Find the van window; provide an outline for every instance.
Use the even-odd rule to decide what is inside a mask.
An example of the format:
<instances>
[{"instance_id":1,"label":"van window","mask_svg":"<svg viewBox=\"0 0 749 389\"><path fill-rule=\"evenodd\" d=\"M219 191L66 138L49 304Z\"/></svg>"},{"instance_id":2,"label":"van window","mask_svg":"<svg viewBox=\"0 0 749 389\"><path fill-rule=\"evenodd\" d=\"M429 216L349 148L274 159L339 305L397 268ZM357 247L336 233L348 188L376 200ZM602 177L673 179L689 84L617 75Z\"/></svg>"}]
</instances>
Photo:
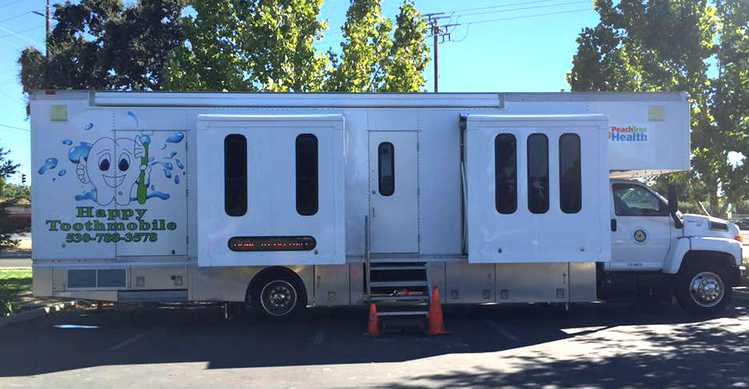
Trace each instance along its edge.
<instances>
[{"instance_id":1,"label":"van window","mask_svg":"<svg viewBox=\"0 0 749 389\"><path fill-rule=\"evenodd\" d=\"M547 212L549 208L549 172L548 149L548 139L546 135L542 134L532 134L528 137L527 152L528 180L528 205L530 212L538 214Z\"/></svg>"},{"instance_id":2,"label":"van window","mask_svg":"<svg viewBox=\"0 0 749 389\"><path fill-rule=\"evenodd\" d=\"M581 209L582 196L581 173L581 158L580 139L577 134L566 133L562 135L559 140L559 165L560 207L563 212L568 213L578 213Z\"/></svg>"},{"instance_id":3,"label":"van window","mask_svg":"<svg viewBox=\"0 0 749 389\"><path fill-rule=\"evenodd\" d=\"M667 204L654 194L645 188L639 185L629 184L613 184L613 197L616 216L669 216Z\"/></svg>"},{"instance_id":4,"label":"van window","mask_svg":"<svg viewBox=\"0 0 749 389\"><path fill-rule=\"evenodd\" d=\"M378 189L381 196L393 196L395 183L394 174L394 147L392 143L388 142L379 143L378 150Z\"/></svg>"},{"instance_id":5,"label":"van window","mask_svg":"<svg viewBox=\"0 0 749 389\"><path fill-rule=\"evenodd\" d=\"M224 168L225 182L225 211L228 216L241 216L245 214L247 210L247 195L248 191L247 178L247 142L245 136L240 134L230 134L225 137L224 148L224 154L225 164Z\"/></svg>"},{"instance_id":6,"label":"van window","mask_svg":"<svg viewBox=\"0 0 749 389\"><path fill-rule=\"evenodd\" d=\"M318 210L318 141L316 136L312 134L299 134L296 139L296 204L297 212L301 215L308 216L316 214Z\"/></svg>"},{"instance_id":7,"label":"van window","mask_svg":"<svg viewBox=\"0 0 749 389\"><path fill-rule=\"evenodd\" d=\"M510 214L515 212L517 208L517 160L516 139L514 135L510 134L498 134L495 139L495 206L497 211L502 214Z\"/></svg>"}]
</instances>

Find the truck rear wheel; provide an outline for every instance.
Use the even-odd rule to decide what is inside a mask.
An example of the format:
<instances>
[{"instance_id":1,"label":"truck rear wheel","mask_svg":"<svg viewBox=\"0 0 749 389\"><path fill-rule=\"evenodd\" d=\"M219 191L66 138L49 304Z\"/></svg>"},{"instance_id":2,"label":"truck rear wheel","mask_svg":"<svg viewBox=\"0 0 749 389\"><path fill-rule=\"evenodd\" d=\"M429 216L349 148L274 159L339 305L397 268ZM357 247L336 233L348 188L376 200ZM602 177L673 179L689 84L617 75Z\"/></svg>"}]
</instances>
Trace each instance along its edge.
<instances>
[{"instance_id":1,"label":"truck rear wheel","mask_svg":"<svg viewBox=\"0 0 749 389\"><path fill-rule=\"evenodd\" d=\"M295 316L306 307L306 294L303 287L298 279L292 275L281 272L273 272L267 275L262 275L262 278L255 282L248 292L248 300L250 300L250 305L266 318L282 320Z\"/></svg>"},{"instance_id":2,"label":"truck rear wheel","mask_svg":"<svg viewBox=\"0 0 749 389\"><path fill-rule=\"evenodd\" d=\"M691 313L697 315L713 315L718 313L724 309L730 299L732 291L730 284L728 283L725 270L718 266L702 264L696 264L687 267L679 272L676 277L675 284L675 294L679 303L682 308Z\"/></svg>"}]
</instances>

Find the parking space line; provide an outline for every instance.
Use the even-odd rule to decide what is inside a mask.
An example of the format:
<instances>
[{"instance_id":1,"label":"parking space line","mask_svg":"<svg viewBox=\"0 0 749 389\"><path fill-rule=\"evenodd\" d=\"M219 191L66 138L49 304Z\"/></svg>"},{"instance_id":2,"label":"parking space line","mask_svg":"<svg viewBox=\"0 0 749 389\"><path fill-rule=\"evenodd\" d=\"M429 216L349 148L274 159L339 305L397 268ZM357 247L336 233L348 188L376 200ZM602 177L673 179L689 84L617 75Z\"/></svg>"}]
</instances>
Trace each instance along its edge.
<instances>
[{"instance_id":1,"label":"parking space line","mask_svg":"<svg viewBox=\"0 0 749 389\"><path fill-rule=\"evenodd\" d=\"M136 342L144 336L144 334L137 334L107 349L110 351L115 351L123 348Z\"/></svg>"},{"instance_id":2,"label":"parking space line","mask_svg":"<svg viewBox=\"0 0 749 389\"><path fill-rule=\"evenodd\" d=\"M503 328L498 324L493 321L487 319L481 320L490 327L496 332L515 343L520 343L520 339L516 336L511 333L507 330Z\"/></svg>"}]
</instances>

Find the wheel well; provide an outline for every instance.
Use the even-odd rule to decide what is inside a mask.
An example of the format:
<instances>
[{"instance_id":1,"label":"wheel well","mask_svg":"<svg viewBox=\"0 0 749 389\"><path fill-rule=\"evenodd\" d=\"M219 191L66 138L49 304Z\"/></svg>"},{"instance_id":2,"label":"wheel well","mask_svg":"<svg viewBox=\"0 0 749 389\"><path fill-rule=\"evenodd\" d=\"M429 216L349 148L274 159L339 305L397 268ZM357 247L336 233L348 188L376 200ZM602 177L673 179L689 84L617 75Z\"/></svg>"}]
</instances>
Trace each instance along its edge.
<instances>
[{"instance_id":1,"label":"wheel well","mask_svg":"<svg viewBox=\"0 0 749 389\"><path fill-rule=\"evenodd\" d=\"M699 264L718 264L727 269L731 267L735 262L735 260L731 254L713 251L690 251L685 254L679 270L680 271L688 266Z\"/></svg>"},{"instance_id":2,"label":"wheel well","mask_svg":"<svg viewBox=\"0 0 749 389\"><path fill-rule=\"evenodd\" d=\"M257 290L264 281L272 279L285 278L292 280L299 288L300 299L305 307L307 304L307 294L304 283L297 273L288 268L280 266L275 266L271 267L265 268L252 277L247 289L247 295L249 295Z\"/></svg>"}]
</instances>

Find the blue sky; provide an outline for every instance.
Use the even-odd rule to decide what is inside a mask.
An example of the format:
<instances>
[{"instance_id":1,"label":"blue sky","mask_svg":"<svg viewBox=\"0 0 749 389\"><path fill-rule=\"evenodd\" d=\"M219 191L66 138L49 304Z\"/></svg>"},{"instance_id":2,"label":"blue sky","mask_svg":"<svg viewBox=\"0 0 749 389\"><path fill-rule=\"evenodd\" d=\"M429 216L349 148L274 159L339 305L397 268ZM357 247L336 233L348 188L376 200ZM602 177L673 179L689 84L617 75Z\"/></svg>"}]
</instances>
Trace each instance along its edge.
<instances>
[{"instance_id":1,"label":"blue sky","mask_svg":"<svg viewBox=\"0 0 749 389\"><path fill-rule=\"evenodd\" d=\"M423 13L444 12L447 17L442 24L461 24L451 29L451 40L440 44L440 92L493 92L570 90L564 77L571 67L571 60L576 48L575 39L583 27L596 25L598 18L589 0L416 0L416 5ZM30 143L29 124L25 112L25 104L18 79L19 66L16 61L22 49L30 45L44 47L44 18L30 12L44 10L44 0L0 0L0 125L0 147L11 150L10 158L22 165L19 173L10 182L20 182L20 173L26 174L30 180ZM329 30L323 41L318 43L319 48L338 47L341 38L340 27L344 22L349 0L326 0L320 16L329 22ZM383 0L383 14L395 18L402 0ZM425 71L428 91L432 91L432 65Z\"/></svg>"}]
</instances>

